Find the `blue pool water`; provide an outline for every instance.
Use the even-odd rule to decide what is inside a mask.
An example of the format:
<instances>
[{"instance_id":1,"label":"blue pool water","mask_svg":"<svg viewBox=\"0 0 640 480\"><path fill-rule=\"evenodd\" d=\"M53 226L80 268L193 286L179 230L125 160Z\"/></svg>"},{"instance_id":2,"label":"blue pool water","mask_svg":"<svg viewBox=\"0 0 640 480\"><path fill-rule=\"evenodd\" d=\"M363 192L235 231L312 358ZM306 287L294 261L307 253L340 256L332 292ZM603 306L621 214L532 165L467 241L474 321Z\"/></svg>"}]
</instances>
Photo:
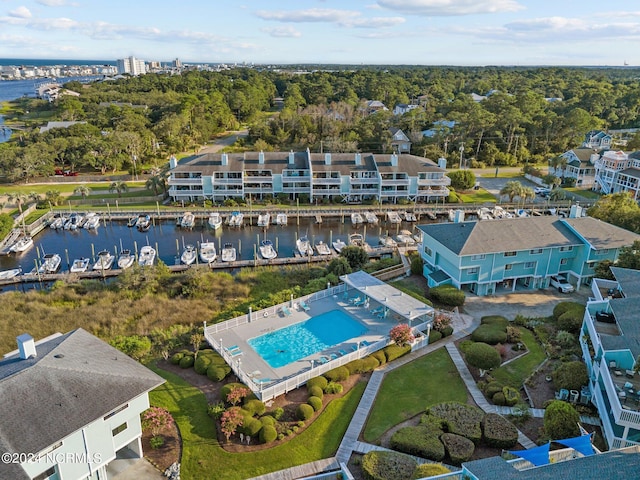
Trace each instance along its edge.
<instances>
[{"instance_id":1,"label":"blue pool water","mask_svg":"<svg viewBox=\"0 0 640 480\"><path fill-rule=\"evenodd\" d=\"M339 310L333 310L314 317L306 321L283 328L249 340L248 343L271 367L276 368L287 365L300 359L334 346L352 338L362 335L367 331L365 327L347 314Z\"/></svg>"}]
</instances>

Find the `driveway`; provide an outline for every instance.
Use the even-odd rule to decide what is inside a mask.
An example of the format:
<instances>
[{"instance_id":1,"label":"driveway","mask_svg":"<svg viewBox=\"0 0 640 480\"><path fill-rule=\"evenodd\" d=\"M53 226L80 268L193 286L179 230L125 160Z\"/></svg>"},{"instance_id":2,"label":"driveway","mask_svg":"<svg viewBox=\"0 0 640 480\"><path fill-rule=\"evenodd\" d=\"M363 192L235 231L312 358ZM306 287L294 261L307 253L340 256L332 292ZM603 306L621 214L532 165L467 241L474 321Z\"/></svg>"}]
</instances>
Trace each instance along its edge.
<instances>
[{"instance_id":1,"label":"driveway","mask_svg":"<svg viewBox=\"0 0 640 480\"><path fill-rule=\"evenodd\" d=\"M501 315L511 320L518 314L528 317L545 317L551 315L556 304L562 301L570 301L585 304L590 294L590 288L584 285L579 291L569 294L561 294L551 288L547 289L531 291L500 294L480 297L468 293L462 310L477 319L489 315Z\"/></svg>"},{"instance_id":2,"label":"driveway","mask_svg":"<svg viewBox=\"0 0 640 480\"><path fill-rule=\"evenodd\" d=\"M518 177L511 177L507 178L501 177L495 177L495 172L489 172L485 169L480 171L473 171L476 175L476 180L480 187L486 190L495 196L500 200L500 190L510 181L517 181L532 188L536 187L537 185L522 176ZM536 196L533 203L544 203L547 201L542 197Z\"/></svg>"},{"instance_id":3,"label":"driveway","mask_svg":"<svg viewBox=\"0 0 640 480\"><path fill-rule=\"evenodd\" d=\"M216 153L226 147L231 145L236 142L240 138L244 138L248 136L248 131L247 129L239 131L231 132L231 134L227 136L216 139L212 144L206 146L201 148L198 153L200 154L211 153Z\"/></svg>"}]
</instances>

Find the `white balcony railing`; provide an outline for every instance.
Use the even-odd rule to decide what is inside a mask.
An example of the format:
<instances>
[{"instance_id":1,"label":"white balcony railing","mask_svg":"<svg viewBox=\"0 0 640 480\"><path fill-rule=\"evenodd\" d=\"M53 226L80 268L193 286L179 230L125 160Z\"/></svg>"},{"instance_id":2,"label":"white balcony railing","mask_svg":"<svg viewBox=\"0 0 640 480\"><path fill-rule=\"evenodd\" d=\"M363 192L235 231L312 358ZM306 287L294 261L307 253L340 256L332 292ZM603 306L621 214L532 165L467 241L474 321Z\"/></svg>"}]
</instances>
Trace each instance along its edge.
<instances>
[{"instance_id":1,"label":"white balcony railing","mask_svg":"<svg viewBox=\"0 0 640 480\"><path fill-rule=\"evenodd\" d=\"M448 177L442 177L444 178L432 179L418 179L417 184L420 186L427 186L431 185L440 186L447 186L451 184L451 179Z\"/></svg>"},{"instance_id":2,"label":"white balcony railing","mask_svg":"<svg viewBox=\"0 0 640 480\"><path fill-rule=\"evenodd\" d=\"M198 185L202 184L202 178L180 178L170 177L168 181L169 185Z\"/></svg>"},{"instance_id":3,"label":"white balcony railing","mask_svg":"<svg viewBox=\"0 0 640 480\"><path fill-rule=\"evenodd\" d=\"M612 413L617 424L622 426L626 426L637 429L640 429L640 412L633 411L622 408L619 397L611 376L608 366L605 361L600 361L600 375L605 387L605 390L608 397Z\"/></svg>"}]
</instances>

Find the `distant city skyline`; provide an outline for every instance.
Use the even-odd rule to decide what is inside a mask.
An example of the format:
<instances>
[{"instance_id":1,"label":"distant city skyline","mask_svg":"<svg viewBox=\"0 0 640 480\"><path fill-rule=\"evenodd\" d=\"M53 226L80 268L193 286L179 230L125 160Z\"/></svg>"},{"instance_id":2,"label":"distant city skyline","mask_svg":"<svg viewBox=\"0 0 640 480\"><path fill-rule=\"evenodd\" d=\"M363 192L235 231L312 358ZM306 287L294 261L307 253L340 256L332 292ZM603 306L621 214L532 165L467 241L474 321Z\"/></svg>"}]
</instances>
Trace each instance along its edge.
<instances>
[{"instance_id":1,"label":"distant city skyline","mask_svg":"<svg viewBox=\"0 0 640 480\"><path fill-rule=\"evenodd\" d=\"M119 59L132 56L148 61L168 62L178 57L185 63L273 63L467 65L624 65L640 65L640 55L636 53L640 35L640 6L624 0L614 0L604 3L591 0L384 0L272 0L218 0L211 2L192 0L177 4L144 0L99 2L83 0L0 0L0 58L39 59Z\"/></svg>"}]
</instances>

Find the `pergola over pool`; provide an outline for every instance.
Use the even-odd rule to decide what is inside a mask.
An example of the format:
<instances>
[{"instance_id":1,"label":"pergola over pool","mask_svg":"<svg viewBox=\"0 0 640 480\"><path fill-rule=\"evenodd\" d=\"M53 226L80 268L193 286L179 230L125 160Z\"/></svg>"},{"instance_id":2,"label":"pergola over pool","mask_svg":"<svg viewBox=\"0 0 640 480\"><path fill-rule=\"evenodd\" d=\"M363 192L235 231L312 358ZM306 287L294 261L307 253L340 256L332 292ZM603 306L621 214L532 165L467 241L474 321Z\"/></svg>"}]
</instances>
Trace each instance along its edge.
<instances>
[{"instance_id":1,"label":"pergola over pool","mask_svg":"<svg viewBox=\"0 0 640 480\"><path fill-rule=\"evenodd\" d=\"M418 323L423 323L434 318L434 309L422 302L410 296L390 285L363 271L357 271L357 272L339 277L347 286L356 290L365 297L377 302L386 309L395 313L411 325L413 320L418 320Z\"/></svg>"}]
</instances>

